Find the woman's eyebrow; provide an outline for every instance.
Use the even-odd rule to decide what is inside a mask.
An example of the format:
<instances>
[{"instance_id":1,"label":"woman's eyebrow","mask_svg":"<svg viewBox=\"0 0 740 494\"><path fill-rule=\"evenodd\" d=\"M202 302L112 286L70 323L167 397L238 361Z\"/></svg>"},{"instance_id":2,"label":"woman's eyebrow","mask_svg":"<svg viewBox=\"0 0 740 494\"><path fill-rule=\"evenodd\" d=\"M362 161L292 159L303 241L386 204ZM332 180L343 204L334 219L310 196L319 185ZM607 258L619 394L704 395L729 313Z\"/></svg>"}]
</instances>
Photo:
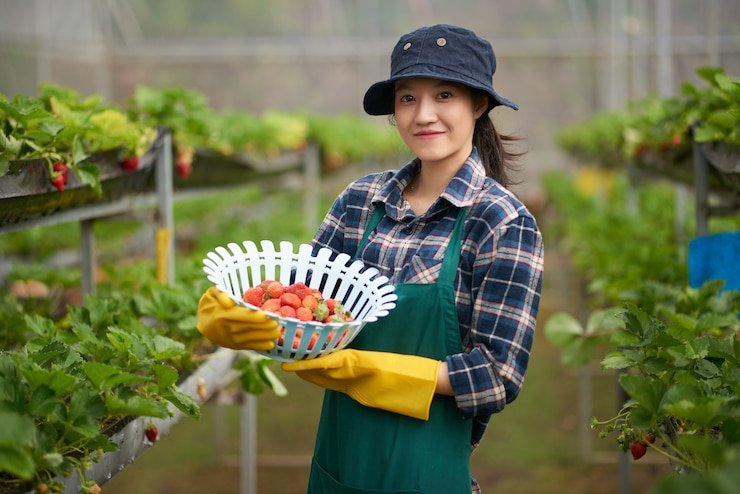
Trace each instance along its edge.
<instances>
[{"instance_id":1,"label":"woman's eyebrow","mask_svg":"<svg viewBox=\"0 0 740 494\"><path fill-rule=\"evenodd\" d=\"M403 90L408 90L413 88L413 83L406 81L397 81L395 89L396 91ZM457 84L449 81L439 80L433 86L435 89L447 87L452 88L456 88Z\"/></svg>"}]
</instances>

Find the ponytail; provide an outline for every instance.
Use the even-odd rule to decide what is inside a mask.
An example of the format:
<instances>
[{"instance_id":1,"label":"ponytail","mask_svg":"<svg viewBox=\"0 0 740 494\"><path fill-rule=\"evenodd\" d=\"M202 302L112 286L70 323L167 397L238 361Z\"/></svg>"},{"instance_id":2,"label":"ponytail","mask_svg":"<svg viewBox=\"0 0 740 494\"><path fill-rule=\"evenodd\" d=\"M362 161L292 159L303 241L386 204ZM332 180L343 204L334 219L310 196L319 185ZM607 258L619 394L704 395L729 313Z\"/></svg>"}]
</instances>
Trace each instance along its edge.
<instances>
[{"instance_id":1,"label":"ponytail","mask_svg":"<svg viewBox=\"0 0 740 494\"><path fill-rule=\"evenodd\" d=\"M486 175L492 178L505 187L512 185L510 173L518 170L514 162L524 154L523 152L512 152L508 148L511 143L520 140L520 137L498 134L489 115L485 114L476 120L473 136L473 144L476 148L486 171Z\"/></svg>"}]
</instances>

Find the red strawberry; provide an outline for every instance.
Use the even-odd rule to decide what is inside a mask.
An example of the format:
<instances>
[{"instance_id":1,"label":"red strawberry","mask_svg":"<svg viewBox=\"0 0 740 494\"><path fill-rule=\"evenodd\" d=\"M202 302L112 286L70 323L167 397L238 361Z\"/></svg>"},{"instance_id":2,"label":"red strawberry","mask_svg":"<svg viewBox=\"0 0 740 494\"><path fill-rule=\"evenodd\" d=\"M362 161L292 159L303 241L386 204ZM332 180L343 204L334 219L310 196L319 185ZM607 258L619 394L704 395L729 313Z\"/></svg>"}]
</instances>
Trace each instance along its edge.
<instances>
[{"instance_id":1,"label":"red strawberry","mask_svg":"<svg viewBox=\"0 0 740 494\"><path fill-rule=\"evenodd\" d=\"M639 442L634 442L630 444L630 449L633 459L637 460L641 458L645 455L647 451L647 447L645 443Z\"/></svg>"},{"instance_id":2,"label":"red strawberry","mask_svg":"<svg viewBox=\"0 0 740 494\"><path fill-rule=\"evenodd\" d=\"M328 310L330 315L334 314L335 312L336 301L332 298L327 298L325 301Z\"/></svg>"},{"instance_id":3,"label":"red strawberry","mask_svg":"<svg viewBox=\"0 0 740 494\"><path fill-rule=\"evenodd\" d=\"M191 173L194 154L194 150L190 148L181 147L176 149L175 163L177 174L182 179L187 179Z\"/></svg>"},{"instance_id":4,"label":"red strawberry","mask_svg":"<svg viewBox=\"0 0 740 494\"><path fill-rule=\"evenodd\" d=\"M307 346L307 350L309 350L309 351L313 349L317 341L319 336L318 333L313 333L310 338L309 342Z\"/></svg>"},{"instance_id":5,"label":"red strawberry","mask_svg":"<svg viewBox=\"0 0 740 494\"><path fill-rule=\"evenodd\" d=\"M306 290L307 286L302 282L297 282L290 285L285 289L286 293L290 293L297 294L300 292L298 291Z\"/></svg>"},{"instance_id":6,"label":"red strawberry","mask_svg":"<svg viewBox=\"0 0 740 494\"><path fill-rule=\"evenodd\" d=\"M296 318L296 311L293 307L286 305L282 305L279 310L279 314L284 317Z\"/></svg>"},{"instance_id":7,"label":"red strawberry","mask_svg":"<svg viewBox=\"0 0 740 494\"><path fill-rule=\"evenodd\" d=\"M281 307L279 299L268 299L261 305L261 309L266 312L279 313Z\"/></svg>"},{"instance_id":8,"label":"red strawberry","mask_svg":"<svg viewBox=\"0 0 740 494\"><path fill-rule=\"evenodd\" d=\"M280 298L281 304L284 306L289 306L295 309L301 307L302 303L301 299L296 294L292 293L284 293Z\"/></svg>"},{"instance_id":9,"label":"red strawberry","mask_svg":"<svg viewBox=\"0 0 740 494\"><path fill-rule=\"evenodd\" d=\"M285 291L285 287L279 281L274 281L268 284L266 291L270 298L278 299L282 296Z\"/></svg>"},{"instance_id":10,"label":"red strawberry","mask_svg":"<svg viewBox=\"0 0 740 494\"><path fill-rule=\"evenodd\" d=\"M64 179L64 181L65 185L68 181L68 172L69 168L68 167L65 163L60 161L61 162L58 162L54 163L53 168L54 172L56 172L61 173Z\"/></svg>"},{"instance_id":11,"label":"red strawberry","mask_svg":"<svg viewBox=\"0 0 740 494\"><path fill-rule=\"evenodd\" d=\"M243 300L248 303L254 305L258 307L261 306L264 300L265 293L265 289L261 286L256 286L258 287L253 287L246 290L243 295Z\"/></svg>"},{"instance_id":12,"label":"red strawberry","mask_svg":"<svg viewBox=\"0 0 740 494\"><path fill-rule=\"evenodd\" d=\"M654 435L650 433L649 433L644 436L644 440L648 443L654 443L656 439Z\"/></svg>"},{"instance_id":13,"label":"red strawberry","mask_svg":"<svg viewBox=\"0 0 740 494\"><path fill-rule=\"evenodd\" d=\"M313 295L307 295L302 299L301 304L302 306L309 309L313 311L315 309L318 307L318 299Z\"/></svg>"},{"instance_id":14,"label":"red strawberry","mask_svg":"<svg viewBox=\"0 0 740 494\"><path fill-rule=\"evenodd\" d=\"M140 161L138 156L134 155L123 160L121 163L122 168L127 171L133 171L139 168Z\"/></svg>"},{"instance_id":15,"label":"red strawberry","mask_svg":"<svg viewBox=\"0 0 740 494\"><path fill-rule=\"evenodd\" d=\"M192 171L192 164L189 162L181 161L177 161L175 165L176 167L176 171L178 175L181 179L187 179L190 175Z\"/></svg>"},{"instance_id":16,"label":"red strawberry","mask_svg":"<svg viewBox=\"0 0 740 494\"><path fill-rule=\"evenodd\" d=\"M313 319L313 313L311 309L306 307L299 307L296 311L296 316L299 320L304 321L312 321Z\"/></svg>"},{"instance_id":17,"label":"red strawberry","mask_svg":"<svg viewBox=\"0 0 740 494\"><path fill-rule=\"evenodd\" d=\"M147 440L152 443L156 442L158 439L158 430L156 426L154 424L150 423L151 424L148 424L145 430L145 435Z\"/></svg>"},{"instance_id":18,"label":"red strawberry","mask_svg":"<svg viewBox=\"0 0 740 494\"><path fill-rule=\"evenodd\" d=\"M54 176L50 179L51 184L60 192L64 192L65 185L64 176L61 174Z\"/></svg>"}]
</instances>

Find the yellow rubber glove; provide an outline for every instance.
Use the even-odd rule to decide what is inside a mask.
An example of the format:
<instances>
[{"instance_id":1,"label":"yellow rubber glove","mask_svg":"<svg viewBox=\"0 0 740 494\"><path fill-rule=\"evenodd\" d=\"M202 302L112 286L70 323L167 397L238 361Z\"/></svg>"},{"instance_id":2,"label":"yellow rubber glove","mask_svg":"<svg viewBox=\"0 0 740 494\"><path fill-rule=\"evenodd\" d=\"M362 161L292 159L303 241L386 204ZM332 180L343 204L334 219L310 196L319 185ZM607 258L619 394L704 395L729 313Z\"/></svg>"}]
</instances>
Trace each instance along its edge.
<instances>
[{"instance_id":1,"label":"yellow rubber glove","mask_svg":"<svg viewBox=\"0 0 740 494\"><path fill-rule=\"evenodd\" d=\"M237 306L235 302L225 293L211 286L202 296L199 303L197 315L197 328L207 339L220 346L233 349L268 350L273 348L276 340L280 334L277 321L267 316L264 312Z\"/></svg>"},{"instance_id":2,"label":"yellow rubber glove","mask_svg":"<svg viewBox=\"0 0 740 494\"><path fill-rule=\"evenodd\" d=\"M361 404L428 421L430 407L435 391L440 361L424 357L383 352L344 349L320 358L282 363L282 370L296 372L298 376L307 381L329 389L345 393Z\"/></svg>"}]
</instances>

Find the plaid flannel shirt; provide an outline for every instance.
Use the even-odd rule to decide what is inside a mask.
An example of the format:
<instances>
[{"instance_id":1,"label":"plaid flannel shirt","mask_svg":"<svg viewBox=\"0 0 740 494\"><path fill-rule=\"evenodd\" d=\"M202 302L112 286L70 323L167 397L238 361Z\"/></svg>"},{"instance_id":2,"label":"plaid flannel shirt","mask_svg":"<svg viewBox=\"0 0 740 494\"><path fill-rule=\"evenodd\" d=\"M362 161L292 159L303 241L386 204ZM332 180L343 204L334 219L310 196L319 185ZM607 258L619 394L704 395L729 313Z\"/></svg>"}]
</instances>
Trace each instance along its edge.
<instances>
[{"instance_id":1,"label":"plaid flannel shirt","mask_svg":"<svg viewBox=\"0 0 740 494\"><path fill-rule=\"evenodd\" d=\"M385 214L359 256L365 264L376 268L394 283L436 283L444 254L459 208L468 207L455 286L460 334L464 351L447 357L451 385L462 417L474 419L471 443L474 448L483 436L491 415L500 411L518 395L522 385L532 345L541 289L543 266L543 244L535 219L514 195L485 174L483 166L475 149L441 195L423 215L416 216L401 193L419 171L419 160L413 160L399 170L370 174L351 183L338 197L324 219L314 239L314 248L326 247L338 253L355 254L374 207L385 207Z\"/></svg>"}]
</instances>

